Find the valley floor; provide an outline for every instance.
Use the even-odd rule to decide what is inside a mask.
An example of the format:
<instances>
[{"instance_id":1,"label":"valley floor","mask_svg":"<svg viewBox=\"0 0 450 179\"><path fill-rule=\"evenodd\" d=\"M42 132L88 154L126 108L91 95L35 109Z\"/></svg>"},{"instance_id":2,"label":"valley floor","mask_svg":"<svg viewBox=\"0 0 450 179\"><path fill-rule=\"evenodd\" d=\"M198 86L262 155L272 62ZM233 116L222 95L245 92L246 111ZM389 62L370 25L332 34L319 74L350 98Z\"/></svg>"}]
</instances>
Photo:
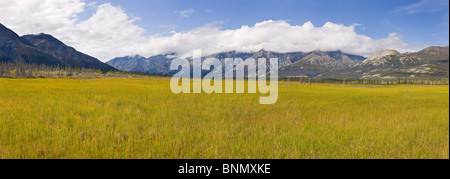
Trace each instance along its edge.
<instances>
[{"instance_id":1,"label":"valley floor","mask_svg":"<svg viewBox=\"0 0 450 179\"><path fill-rule=\"evenodd\" d=\"M154 78L142 79L0 79L0 158L212 158L401 158L449 158L449 86L365 86L343 87L336 84L322 84L302 85L298 83L280 83L279 98L275 105L259 105L260 94L174 94L170 91L169 78Z\"/></svg>"}]
</instances>

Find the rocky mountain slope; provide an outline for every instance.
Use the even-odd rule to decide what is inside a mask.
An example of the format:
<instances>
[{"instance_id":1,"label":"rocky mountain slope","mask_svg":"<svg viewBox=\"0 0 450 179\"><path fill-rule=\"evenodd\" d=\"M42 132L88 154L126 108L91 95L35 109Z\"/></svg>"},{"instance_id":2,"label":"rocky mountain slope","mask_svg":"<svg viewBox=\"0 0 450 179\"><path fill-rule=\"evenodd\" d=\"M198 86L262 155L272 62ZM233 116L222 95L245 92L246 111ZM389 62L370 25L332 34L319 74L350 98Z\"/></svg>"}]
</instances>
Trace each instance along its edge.
<instances>
[{"instance_id":1,"label":"rocky mountain slope","mask_svg":"<svg viewBox=\"0 0 450 179\"><path fill-rule=\"evenodd\" d=\"M337 70L343 70L348 69L356 65L364 60L364 57L354 55L346 54L340 51L332 51L328 52L318 51L312 51L314 52L307 53L305 57L302 58L296 62L290 65L280 68L279 72L279 76L286 77L297 77L302 76L315 77L321 74Z\"/></svg>"},{"instance_id":2,"label":"rocky mountain slope","mask_svg":"<svg viewBox=\"0 0 450 179\"><path fill-rule=\"evenodd\" d=\"M56 58L50 54L37 48L32 44L26 40L20 37L15 33L1 24L0 25L0 62L15 63L21 61L27 63L32 63L48 65L56 65L61 62Z\"/></svg>"},{"instance_id":3,"label":"rocky mountain slope","mask_svg":"<svg viewBox=\"0 0 450 179\"><path fill-rule=\"evenodd\" d=\"M430 47L415 53L406 53L402 54L394 50L386 50L373 53L370 57L350 69L331 72L320 75L319 78L328 78L332 79L339 78L350 78L354 79L363 78L386 78L409 77L444 77L448 78L449 74L449 47Z\"/></svg>"},{"instance_id":4,"label":"rocky mountain slope","mask_svg":"<svg viewBox=\"0 0 450 179\"><path fill-rule=\"evenodd\" d=\"M149 58L142 57L142 56L137 55L135 56L128 56L124 57L116 58L106 63L114 67L119 70L131 72L141 72L149 74L153 74L164 75L170 74L170 64L171 62L174 58L169 55L163 56L164 55L153 56Z\"/></svg>"},{"instance_id":5,"label":"rocky mountain slope","mask_svg":"<svg viewBox=\"0 0 450 179\"><path fill-rule=\"evenodd\" d=\"M62 42L50 35L46 34L41 34L37 35L26 35L21 37L30 42L36 47L41 50L47 52L65 64L77 68L85 68L100 69L105 71L114 70L112 67L102 62L95 58L80 52L73 48L66 45Z\"/></svg>"}]
</instances>

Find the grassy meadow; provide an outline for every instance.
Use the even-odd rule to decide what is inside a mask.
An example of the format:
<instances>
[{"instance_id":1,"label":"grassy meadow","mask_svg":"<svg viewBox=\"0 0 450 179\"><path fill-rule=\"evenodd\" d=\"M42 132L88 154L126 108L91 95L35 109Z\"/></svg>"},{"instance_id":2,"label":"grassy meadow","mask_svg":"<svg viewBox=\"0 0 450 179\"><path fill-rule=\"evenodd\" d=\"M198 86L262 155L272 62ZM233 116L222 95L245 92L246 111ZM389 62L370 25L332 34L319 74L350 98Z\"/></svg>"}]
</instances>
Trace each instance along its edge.
<instances>
[{"instance_id":1,"label":"grassy meadow","mask_svg":"<svg viewBox=\"0 0 450 179\"><path fill-rule=\"evenodd\" d=\"M170 91L169 78L155 78L141 79L0 79L0 158L158 158L190 158L200 159L218 158L222 159L249 158L265 159L278 158L432 158L449 159L449 86L365 86L343 87L337 84L319 84L305 85L297 83L281 83L279 87L279 99L275 105L259 105L259 94L174 94Z\"/></svg>"}]
</instances>

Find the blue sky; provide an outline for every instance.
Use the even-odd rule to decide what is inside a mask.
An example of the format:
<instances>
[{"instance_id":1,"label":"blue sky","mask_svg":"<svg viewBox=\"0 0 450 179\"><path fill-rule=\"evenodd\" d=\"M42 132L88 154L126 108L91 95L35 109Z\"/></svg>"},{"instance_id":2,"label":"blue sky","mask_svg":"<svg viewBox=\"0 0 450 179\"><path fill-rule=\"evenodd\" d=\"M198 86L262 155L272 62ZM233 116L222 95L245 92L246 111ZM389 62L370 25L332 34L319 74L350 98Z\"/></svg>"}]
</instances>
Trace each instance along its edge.
<instances>
[{"instance_id":1,"label":"blue sky","mask_svg":"<svg viewBox=\"0 0 450 179\"><path fill-rule=\"evenodd\" d=\"M173 30L181 32L190 30L212 22L225 29L234 29L239 28L243 25L250 25L267 20L286 20L293 25L301 25L310 20L316 26L321 26L326 22L330 22L348 25L356 23L362 25L355 29L360 34L366 35L376 39L380 39L393 32L399 33L407 44L424 44L445 46L449 44L449 5L447 0L144 0L94 0L99 4L108 2L122 8L131 16L141 18L135 23L146 29L148 35L157 34L163 35ZM181 17L180 13L186 11L185 16Z\"/></svg>"}]
</instances>

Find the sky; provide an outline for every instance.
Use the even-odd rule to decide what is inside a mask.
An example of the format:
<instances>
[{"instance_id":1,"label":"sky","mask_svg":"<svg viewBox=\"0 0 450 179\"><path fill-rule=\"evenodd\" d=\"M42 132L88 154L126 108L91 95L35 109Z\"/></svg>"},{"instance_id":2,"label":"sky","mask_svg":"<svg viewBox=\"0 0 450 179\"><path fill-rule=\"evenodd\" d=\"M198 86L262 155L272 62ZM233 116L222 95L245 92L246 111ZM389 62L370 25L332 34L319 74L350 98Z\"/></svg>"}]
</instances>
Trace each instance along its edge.
<instances>
[{"instance_id":1,"label":"sky","mask_svg":"<svg viewBox=\"0 0 450 179\"><path fill-rule=\"evenodd\" d=\"M376 51L389 48L403 52L416 51L431 45L449 46L449 2L445 0L276 0L105 0L0 0L0 22L20 35L44 33L50 34L76 49L98 58L103 61L108 61L113 58L131 55L140 55L148 57L154 55L175 53L183 57L191 56L194 49L202 49L203 55L232 50L251 52L263 49L279 52L325 50L341 50L347 53L366 56Z\"/></svg>"}]
</instances>

